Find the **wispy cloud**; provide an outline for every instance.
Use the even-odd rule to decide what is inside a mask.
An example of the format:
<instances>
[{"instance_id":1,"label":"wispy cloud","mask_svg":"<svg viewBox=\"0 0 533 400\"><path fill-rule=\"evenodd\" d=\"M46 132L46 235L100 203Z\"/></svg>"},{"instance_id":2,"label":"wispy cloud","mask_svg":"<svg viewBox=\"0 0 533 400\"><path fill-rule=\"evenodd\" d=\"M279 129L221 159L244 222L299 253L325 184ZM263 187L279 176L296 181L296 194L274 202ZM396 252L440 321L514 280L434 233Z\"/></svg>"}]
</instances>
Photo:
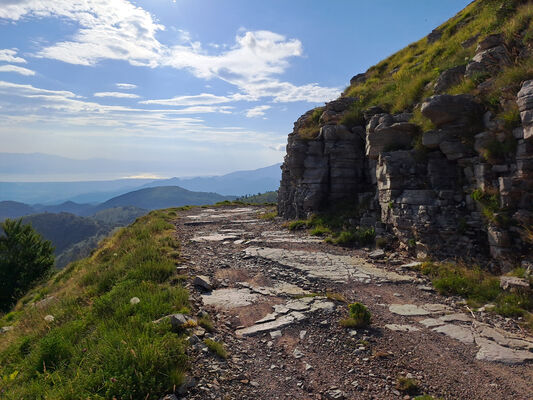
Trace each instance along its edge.
<instances>
[{"instance_id":1,"label":"wispy cloud","mask_svg":"<svg viewBox=\"0 0 533 400\"><path fill-rule=\"evenodd\" d=\"M35 71L23 67L12 65L1 65L0 68L0 72L9 72L16 73L27 76L33 76L36 74Z\"/></svg>"},{"instance_id":2,"label":"wispy cloud","mask_svg":"<svg viewBox=\"0 0 533 400\"><path fill-rule=\"evenodd\" d=\"M246 112L246 116L249 118L257 117L266 115L265 114L265 111L271 108L271 106L267 105L261 105L263 106L258 106L247 110Z\"/></svg>"},{"instance_id":3,"label":"wispy cloud","mask_svg":"<svg viewBox=\"0 0 533 400\"><path fill-rule=\"evenodd\" d=\"M172 98L166 99L154 99L142 101L139 103L144 104L153 104L171 106L185 106L208 105L221 104L230 102L235 101L242 100L244 96L237 95L229 96L218 96L213 94L203 93L198 95L182 96L177 96Z\"/></svg>"},{"instance_id":4,"label":"wispy cloud","mask_svg":"<svg viewBox=\"0 0 533 400\"><path fill-rule=\"evenodd\" d=\"M243 95L250 99L272 98L274 102L306 101L315 103L330 100L339 94L340 88L321 87L317 84L296 85L278 78L290 67L289 59L303 55L302 44L299 40L268 31L240 31L235 38L235 43L228 46L211 43L204 47L200 42L193 40L190 33L179 29L181 44L169 46L160 42L156 37L157 33L164 30L164 26L156 22L150 13L126 0L56 0L49 2L38 0L23 0L15 3L11 0L0 8L0 18L17 21L24 17L61 17L76 21L80 27L71 40L59 42L38 50L37 56L54 59L73 64L92 66L105 59L124 60L133 65L151 67L168 66L178 69L186 69L199 79L221 79L237 87Z\"/></svg>"},{"instance_id":5,"label":"wispy cloud","mask_svg":"<svg viewBox=\"0 0 533 400\"><path fill-rule=\"evenodd\" d=\"M126 83L116 83L116 87L119 89L125 90L129 90L136 89L138 85Z\"/></svg>"},{"instance_id":6,"label":"wispy cloud","mask_svg":"<svg viewBox=\"0 0 533 400\"><path fill-rule=\"evenodd\" d=\"M17 55L17 51L13 49L0 49L0 61L4 62L17 63L26 63L26 60L20 57L16 56Z\"/></svg>"},{"instance_id":7,"label":"wispy cloud","mask_svg":"<svg viewBox=\"0 0 533 400\"><path fill-rule=\"evenodd\" d=\"M116 92L96 92L98 93L94 93L94 97L105 97L124 98L130 98L135 99L133 98L138 98L141 96L134 94L130 93Z\"/></svg>"}]
</instances>

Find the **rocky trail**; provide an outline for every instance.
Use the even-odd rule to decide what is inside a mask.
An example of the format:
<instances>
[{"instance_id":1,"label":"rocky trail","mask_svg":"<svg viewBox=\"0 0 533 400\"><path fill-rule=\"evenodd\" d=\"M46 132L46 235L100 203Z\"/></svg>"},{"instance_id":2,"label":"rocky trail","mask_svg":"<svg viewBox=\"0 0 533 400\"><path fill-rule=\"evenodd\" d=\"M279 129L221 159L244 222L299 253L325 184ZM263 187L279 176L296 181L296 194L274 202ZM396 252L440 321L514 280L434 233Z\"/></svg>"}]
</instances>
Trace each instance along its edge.
<instances>
[{"instance_id":1,"label":"rocky trail","mask_svg":"<svg viewBox=\"0 0 533 400\"><path fill-rule=\"evenodd\" d=\"M183 262L179 272L197 278L188 285L196 313L208 312L216 329L211 333L197 327L190 335L191 372L186 387L181 388L182 398L191 399L406 399L425 394L447 399L533 399L533 337L527 337L514 321L483 312L473 312L458 298L443 297L433 291L429 281L409 267L413 261L394 254L381 256L364 249L348 249L328 244L303 232L292 233L282 226L282 220L266 220L258 217L265 207L236 207L197 208L181 213L176 222L177 235L182 245ZM348 329L340 326L339 321L347 316L347 303L361 301L372 312L372 325L367 329ZM223 342L229 354L226 360L213 355L202 342L207 337ZM418 390L410 393L398 390L397 382L403 376L417 381Z\"/></svg>"}]
</instances>

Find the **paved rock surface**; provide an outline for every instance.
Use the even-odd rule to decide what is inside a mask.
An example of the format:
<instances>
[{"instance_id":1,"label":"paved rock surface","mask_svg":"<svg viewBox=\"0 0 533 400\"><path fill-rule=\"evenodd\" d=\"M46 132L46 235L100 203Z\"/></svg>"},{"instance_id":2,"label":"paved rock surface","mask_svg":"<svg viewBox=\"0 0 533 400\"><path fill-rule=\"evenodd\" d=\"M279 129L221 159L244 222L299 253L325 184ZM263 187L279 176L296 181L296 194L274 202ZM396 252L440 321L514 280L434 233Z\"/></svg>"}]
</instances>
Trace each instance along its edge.
<instances>
[{"instance_id":1,"label":"paved rock surface","mask_svg":"<svg viewBox=\"0 0 533 400\"><path fill-rule=\"evenodd\" d=\"M214 326L212 333L198 327L191 331L189 353L192 358L188 384L175 393L180 399L408 399L395 386L399 376L413 377L419 384L419 393L446 399L533 399L532 378L533 338L526 336L514 321L483 312L471 312L459 298L447 298L427 289L431 283L408 268L412 260L398 256L392 261L387 254L373 261L369 256L370 251L342 248L324 243L301 232L289 233L281 221L260 219L259 214L267 210L260 207L229 207L197 208L182 213L176 221L177 235L182 245L182 262L179 267L180 273L191 276L188 285L196 314L200 317L209 314ZM372 326L366 329L345 329L338 322L347 316L346 303L359 301L367 305L372 314ZM207 337L224 343L229 355L227 360L216 358L202 342ZM197 275L208 281L213 291L192 284Z\"/></svg>"}]
</instances>

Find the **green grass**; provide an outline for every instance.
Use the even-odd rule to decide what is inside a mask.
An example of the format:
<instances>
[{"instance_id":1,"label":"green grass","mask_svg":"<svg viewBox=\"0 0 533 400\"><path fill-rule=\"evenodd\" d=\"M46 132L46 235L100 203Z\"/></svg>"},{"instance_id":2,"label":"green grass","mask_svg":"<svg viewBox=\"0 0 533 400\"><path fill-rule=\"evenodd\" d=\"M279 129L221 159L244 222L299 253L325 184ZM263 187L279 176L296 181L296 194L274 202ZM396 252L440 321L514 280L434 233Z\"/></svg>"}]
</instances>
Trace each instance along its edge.
<instances>
[{"instance_id":1,"label":"green grass","mask_svg":"<svg viewBox=\"0 0 533 400\"><path fill-rule=\"evenodd\" d=\"M398 377L396 387L400 392L408 394L416 394L419 390L419 385L417 381L415 379L403 377Z\"/></svg>"},{"instance_id":2,"label":"green grass","mask_svg":"<svg viewBox=\"0 0 533 400\"><path fill-rule=\"evenodd\" d=\"M152 212L106 240L92 256L72 264L21 300L13 311L0 319L0 325L9 324L15 329L4 335L0 344L0 397L7 399L78 399L82 398L101 399L123 398L134 399L155 399L182 383L186 364L186 342L184 336L172 332L169 320L154 325L153 321L171 313L188 312L188 292L180 286L172 286L170 282L175 272L175 258L168 253L179 251L179 243L172 237L174 229L170 221L179 209ZM41 308L32 306L32 302L44 288L54 299ZM54 322L45 322L44 315L54 315ZM141 299L137 305L129 303L132 296Z\"/></svg>"},{"instance_id":3,"label":"green grass","mask_svg":"<svg viewBox=\"0 0 533 400\"><path fill-rule=\"evenodd\" d=\"M228 354L222 343L215 341L211 339L206 339L205 338L204 343L212 353L216 354L218 356L223 359L227 359L228 355Z\"/></svg>"},{"instance_id":4,"label":"green grass","mask_svg":"<svg viewBox=\"0 0 533 400\"><path fill-rule=\"evenodd\" d=\"M360 215L360 209L364 209L365 205L361 204L358 208L350 204L340 204L334 208L317 214L312 215L309 219L290 221L287 226L290 231L308 229L311 235L325 237L326 242L339 245L351 245L355 244L362 245L369 245L374 243L375 236L375 232L374 228L362 227L355 227L350 224L350 220L356 220Z\"/></svg>"},{"instance_id":5,"label":"green grass","mask_svg":"<svg viewBox=\"0 0 533 400\"><path fill-rule=\"evenodd\" d=\"M358 302L350 304L348 307L349 313L349 318L343 319L340 321L340 325L346 328L361 328L368 327L371 323L371 314L367 308L361 303Z\"/></svg>"},{"instance_id":6,"label":"green grass","mask_svg":"<svg viewBox=\"0 0 533 400\"><path fill-rule=\"evenodd\" d=\"M476 266L465 266L448 263L441 264L429 262L425 262L420 267L420 271L431 278L434 286L438 292L444 295L457 295L466 299L471 306L476 307L489 303L494 303L493 311L505 317L527 317L533 309L533 293L531 290L517 293L507 293L500 288L500 283L498 278Z\"/></svg>"},{"instance_id":7,"label":"green grass","mask_svg":"<svg viewBox=\"0 0 533 400\"><path fill-rule=\"evenodd\" d=\"M432 84L443 71L449 68L467 64L474 56L477 43L489 34L502 33L509 47L528 44L533 38L533 6L529 4L521 5L519 0L477 0L436 29L442 33L441 39L430 44L425 36L367 70L365 82L356 82L345 89L343 96L355 98L355 101L339 123L351 128L364 122L363 111L372 106L379 106L391 113L406 111L414 112L413 122L418 124L424 131L432 129L432 125L421 117L417 105L433 94ZM520 88L520 83L533 77L533 57L529 56L503 69L493 76L479 74L471 79L465 79L457 85L447 90L448 94L458 94L469 93L477 96L486 103L492 104L492 111L498 115L506 112L497 100L503 92L513 97ZM309 117L308 122L300 129L299 134L304 138L315 138L320 128L317 118ZM491 87L488 92L480 93L476 86L491 77ZM508 127L516 123L516 113L512 115L500 115ZM469 47L463 48L462 43L478 35L478 39Z\"/></svg>"}]
</instances>

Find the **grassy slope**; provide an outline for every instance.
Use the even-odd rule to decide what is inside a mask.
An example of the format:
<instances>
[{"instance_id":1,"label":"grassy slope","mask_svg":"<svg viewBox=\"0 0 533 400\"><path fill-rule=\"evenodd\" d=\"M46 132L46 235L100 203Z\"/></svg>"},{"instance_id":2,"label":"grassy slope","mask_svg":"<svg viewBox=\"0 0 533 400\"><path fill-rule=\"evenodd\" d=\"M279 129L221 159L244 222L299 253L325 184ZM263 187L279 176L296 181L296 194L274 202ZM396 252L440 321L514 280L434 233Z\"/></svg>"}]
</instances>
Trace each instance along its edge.
<instances>
[{"instance_id":1,"label":"grassy slope","mask_svg":"<svg viewBox=\"0 0 533 400\"><path fill-rule=\"evenodd\" d=\"M369 69L366 82L349 87L346 91L346 95L359 98L360 105L368 106L375 105L385 106L392 112L400 112L407 109L412 109L414 105L434 93L426 88L426 84L436 79L441 71L456 66L466 64L474 56L477 42L492 33L503 33L508 44L512 46L514 41L529 42L533 39L532 28L533 4L518 5L519 1L507 0L477 0L468 6L454 17L439 27L442 37L433 43L429 43L427 37L410 45ZM493 87L485 96L490 104L501 96L501 88L519 83L523 80L533 78L533 59L529 57L504 70L494 78ZM450 89L450 93L475 93L476 83L467 80L455 87ZM474 40L469 47L464 48L461 43L479 34L478 40ZM529 31L522 38L519 34L525 30ZM519 88L508 88L516 92Z\"/></svg>"},{"instance_id":2,"label":"grassy slope","mask_svg":"<svg viewBox=\"0 0 533 400\"><path fill-rule=\"evenodd\" d=\"M171 332L168 320L156 325L152 321L171 313L188 311L188 293L183 287L171 283L179 253L179 244L173 236L174 229L170 221L177 216L176 209L152 212L106 240L91 257L74 263L31 292L20 301L12 312L0 318L0 326L12 325L14 330L0 336L0 398L5 399L104 399L155 399L181 382L186 361L184 353L185 343L183 337ZM130 304L131 297L138 297L141 302L135 305ZM39 304L36 301L53 296L50 301ZM54 315L54 321L48 322L44 319L48 315Z\"/></svg>"},{"instance_id":3,"label":"grassy slope","mask_svg":"<svg viewBox=\"0 0 533 400\"><path fill-rule=\"evenodd\" d=\"M340 123L350 127L361 123L362 111L371 106L380 106L393 113L405 111L415 111L414 122L420 124L424 130L432 129L431 123L422 117L416 106L425 98L433 95L432 85L426 86L429 82L434 82L441 72L449 68L466 64L474 56L477 43L491 33L503 33L506 41L510 48L527 44L531 45L533 38L533 4L519 4L525 2L518 0L477 0L438 28L443 36L431 44L426 37L410 45L370 68L366 74L366 81L362 83L355 83L345 89L343 96L355 97L357 101ZM477 89L478 84L488 77L480 76L465 80L458 85L449 89L447 93L451 94L470 93L476 95L504 119L517 119L518 113L515 105L501 105L501 98L513 99L520 87L522 81L533 78L533 56L518 60L517 54L511 54L515 65L507 67L496 76L491 77L492 83L490 90L480 93ZM317 132L318 119L310 116L308 125L300 133L302 137L314 137L306 131ZM479 35L468 48L464 48L461 43ZM317 109L318 117L321 111Z\"/></svg>"}]
</instances>

